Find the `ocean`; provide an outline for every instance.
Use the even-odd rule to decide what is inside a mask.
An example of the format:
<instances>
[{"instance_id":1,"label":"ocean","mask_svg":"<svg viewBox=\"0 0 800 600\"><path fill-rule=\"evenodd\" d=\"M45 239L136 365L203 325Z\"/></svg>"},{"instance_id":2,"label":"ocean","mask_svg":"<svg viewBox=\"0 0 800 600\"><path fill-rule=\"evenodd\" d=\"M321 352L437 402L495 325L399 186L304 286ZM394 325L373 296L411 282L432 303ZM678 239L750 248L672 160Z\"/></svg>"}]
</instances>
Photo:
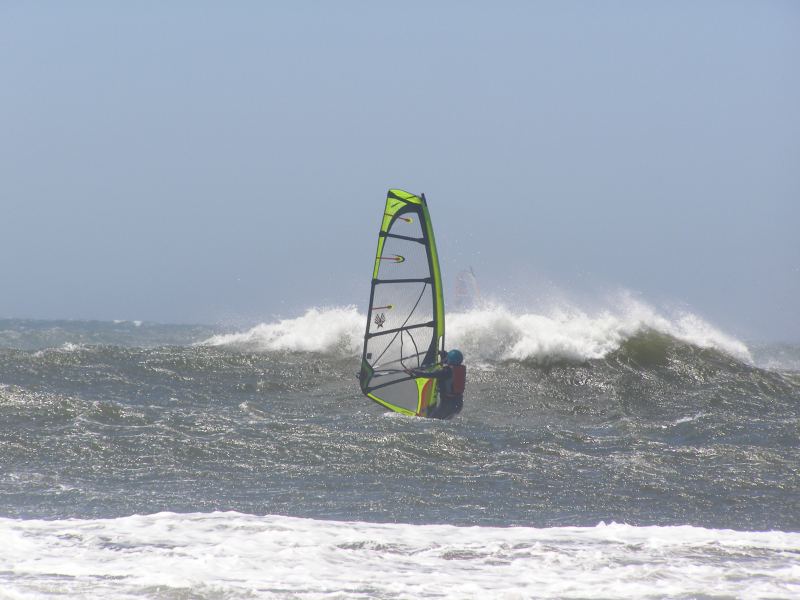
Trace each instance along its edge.
<instances>
[{"instance_id":1,"label":"ocean","mask_svg":"<svg viewBox=\"0 0 800 600\"><path fill-rule=\"evenodd\" d=\"M799 598L800 587L800 345L743 342L689 313L666 315L646 305L634 303L612 311L559 310L538 314L493 305L447 315L447 345L464 351L469 376L464 411L450 422L390 414L360 394L356 375L366 317L354 307L315 308L249 328L116 322L0 320L0 598L390 598Z\"/></svg>"}]
</instances>

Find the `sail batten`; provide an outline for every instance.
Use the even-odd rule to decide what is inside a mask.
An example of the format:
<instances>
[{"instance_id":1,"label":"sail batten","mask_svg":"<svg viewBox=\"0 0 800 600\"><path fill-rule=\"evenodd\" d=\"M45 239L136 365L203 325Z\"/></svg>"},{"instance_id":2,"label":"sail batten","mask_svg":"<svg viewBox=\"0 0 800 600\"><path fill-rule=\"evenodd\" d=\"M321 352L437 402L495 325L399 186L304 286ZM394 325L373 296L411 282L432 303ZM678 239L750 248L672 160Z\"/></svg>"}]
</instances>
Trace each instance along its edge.
<instances>
[{"instance_id":1,"label":"sail batten","mask_svg":"<svg viewBox=\"0 0 800 600\"><path fill-rule=\"evenodd\" d=\"M435 322L431 321L431 322L412 325L384 331L379 331L366 334L367 338L394 333L396 333L412 329L423 327L435 327Z\"/></svg>"},{"instance_id":2,"label":"sail batten","mask_svg":"<svg viewBox=\"0 0 800 600\"><path fill-rule=\"evenodd\" d=\"M435 380L410 376L405 370L434 368L438 361L438 352L442 349L444 334L444 313L441 278L432 226L425 198L394 188L388 192L380 229L372 277L360 381L363 393L385 407L405 414L423 416L437 403Z\"/></svg>"}]
</instances>

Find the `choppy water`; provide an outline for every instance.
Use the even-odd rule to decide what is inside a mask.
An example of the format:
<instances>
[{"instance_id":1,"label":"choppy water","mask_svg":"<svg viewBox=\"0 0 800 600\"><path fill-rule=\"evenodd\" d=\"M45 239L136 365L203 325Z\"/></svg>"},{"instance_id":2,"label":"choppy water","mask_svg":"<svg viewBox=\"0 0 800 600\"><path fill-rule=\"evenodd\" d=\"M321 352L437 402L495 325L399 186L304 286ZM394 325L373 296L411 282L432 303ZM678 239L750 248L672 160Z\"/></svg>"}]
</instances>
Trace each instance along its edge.
<instances>
[{"instance_id":1,"label":"choppy water","mask_svg":"<svg viewBox=\"0 0 800 600\"><path fill-rule=\"evenodd\" d=\"M76 597L334 598L625 597L797 597L800 593L800 394L799 349L790 345L750 347L691 316L666 318L641 308L623 315L527 315L494 308L451 316L448 336L468 354L469 386L462 415L448 423L389 414L360 395L355 374L364 318L351 308L309 311L301 317L231 334L209 328L122 323L0 321L0 598L61 593Z\"/></svg>"}]
</instances>

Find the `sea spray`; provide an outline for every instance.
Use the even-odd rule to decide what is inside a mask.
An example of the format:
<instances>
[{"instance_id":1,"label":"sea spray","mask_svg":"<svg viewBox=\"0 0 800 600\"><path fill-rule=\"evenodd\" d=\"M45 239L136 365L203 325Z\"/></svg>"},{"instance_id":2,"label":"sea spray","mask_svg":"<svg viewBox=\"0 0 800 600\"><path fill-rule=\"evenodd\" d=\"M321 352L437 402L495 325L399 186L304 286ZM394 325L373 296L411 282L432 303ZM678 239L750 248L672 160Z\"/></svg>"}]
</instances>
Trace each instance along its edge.
<instances>
[{"instance_id":1,"label":"sea spray","mask_svg":"<svg viewBox=\"0 0 800 600\"><path fill-rule=\"evenodd\" d=\"M620 348L624 342L644 331L652 330L702 348L714 349L746 362L753 362L747 346L742 342L722 332L696 315L686 312L664 315L648 304L625 297L614 309L605 308L591 313L564 304L547 311L533 312L514 311L500 304L486 305L468 311L447 313L446 342L448 347L460 347L471 361L503 361L508 360L542 362L565 360L579 361L603 358ZM359 354L367 318L352 306L309 309L301 316L258 325L244 332L216 335L204 341L204 345L228 347L251 351L276 351L338 353L343 356Z\"/></svg>"},{"instance_id":2,"label":"sea spray","mask_svg":"<svg viewBox=\"0 0 800 600\"><path fill-rule=\"evenodd\" d=\"M362 342L365 317L359 314L354 306L328 308L310 308L302 316L291 319L284 319L271 323L262 323L245 332L216 335L204 341L203 344L213 346L225 346L252 351L334 352L352 354L356 353Z\"/></svg>"}]
</instances>

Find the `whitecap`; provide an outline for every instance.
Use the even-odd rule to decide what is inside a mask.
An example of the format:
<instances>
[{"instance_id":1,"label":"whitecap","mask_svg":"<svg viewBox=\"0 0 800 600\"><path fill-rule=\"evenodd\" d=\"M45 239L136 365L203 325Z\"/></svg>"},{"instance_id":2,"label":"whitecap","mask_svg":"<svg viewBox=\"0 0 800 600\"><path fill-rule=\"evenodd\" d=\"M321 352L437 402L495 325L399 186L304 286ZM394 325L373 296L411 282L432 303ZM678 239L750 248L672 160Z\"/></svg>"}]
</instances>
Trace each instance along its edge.
<instances>
[{"instance_id":1,"label":"whitecap","mask_svg":"<svg viewBox=\"0 0 800 600\"><path fill-rule=\"evenodd\" d=\"M153 594L193 596L322 598L335 594L351 597L448 598L612 597L617 598L717 596L737 598L796 597L800 594L800 533L731 531L688 526L644 527L612 523L589 527L471 527L327 521L279 516L256 516L232 512L183 514L163 513L108 519L24 520L0 518L0 536L5 542L0 558L0 584L5 594L15 596L56 594L92 598L118 598Z\"/></svg>"}]
</instances>

